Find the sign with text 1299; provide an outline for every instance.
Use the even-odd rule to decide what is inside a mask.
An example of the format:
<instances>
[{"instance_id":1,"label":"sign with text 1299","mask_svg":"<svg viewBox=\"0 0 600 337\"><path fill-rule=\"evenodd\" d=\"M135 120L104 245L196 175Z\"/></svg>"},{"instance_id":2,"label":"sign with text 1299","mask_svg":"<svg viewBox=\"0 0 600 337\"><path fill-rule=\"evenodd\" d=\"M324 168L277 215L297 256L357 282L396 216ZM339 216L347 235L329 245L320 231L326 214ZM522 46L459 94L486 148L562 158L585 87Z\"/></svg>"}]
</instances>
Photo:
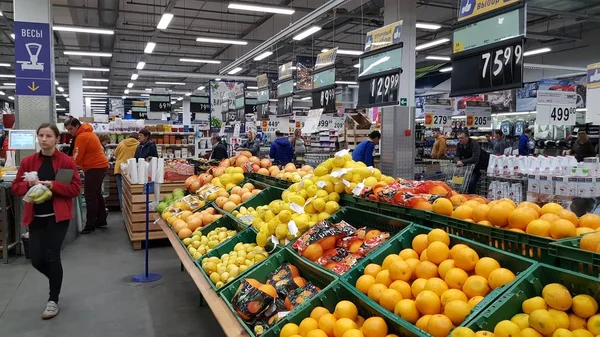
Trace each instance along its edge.
<instances>
[{"instance_id":1,"label":"sign with text 1299","mask_svg":"<svg viewBox=\"0 0 600 337\"><path fill-rule=\"evenodd\" d=\"M536 124L541 125L575 125L576 105L577 96L575 92L551 90L539 90L537 93L537 107Z\"/></svg>"},{"instance_id":2,"label":"sign with text 1299","mask_svg":"<svg viewBox=\"0 0 600 337\"><path fill-rule=\"evenodd\" d=\"M468 128L477 127L491 127L491 108L489 102L472 101L468 101L465 111L466 117L466 123Z\"/></svg>"},{"instance_id":3,"label":"sign with text 1299","mask_svg":"<svg viewBox=\"0 0 600 337\"><path fill-rule=\"evenodd\" d=\"M425 105L425 118L424 125L428 127L438 127L442 128L451 125L452 116L453 112L453 108L449 100L447 100L449 104L439 105Z\"/></svg>"},{"instance_id":4,"label":"sign with text 1299","mask_svg":"<svg viewBox=\"0 0 600 337\"><path fill-rule=\"evenodd\" d=\"M399 82L400 76L399 72L385 74L379 75L366 80L360 80L359 85L358 106L361 107L386 106L391 105L397 105L398 103Z\"/></svg>"},{"instance_id":5,"label":"sign with text 1299","mask_svg":"<svg viewBox=\"0 0 600 337\"><path fill-rule=\"evenodd\" d=\"M324 90L320 91L316 91L312 93L312 109L318 109L323 108L325 113L330 113L336 111L336 105L335 88L331 88Z\"/></svg>"}]
</instances>

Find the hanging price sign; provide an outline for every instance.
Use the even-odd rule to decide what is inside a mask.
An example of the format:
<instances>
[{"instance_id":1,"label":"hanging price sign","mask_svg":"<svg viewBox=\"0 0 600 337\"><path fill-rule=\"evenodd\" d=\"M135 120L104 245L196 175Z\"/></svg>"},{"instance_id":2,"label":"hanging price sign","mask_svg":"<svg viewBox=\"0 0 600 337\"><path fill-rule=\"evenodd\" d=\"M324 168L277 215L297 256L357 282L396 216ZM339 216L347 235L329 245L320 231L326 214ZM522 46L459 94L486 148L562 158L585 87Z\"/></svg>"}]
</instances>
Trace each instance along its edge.
<instances>
[{"instance_id":1,"label":"hanging price sign","mask_svg":"<svg viewBox=\"0 0 600 337\"><path fill-rule=\"evenodd\" d=\"M451 125L451 122L453 111L452 103L450 99L432 99L426 101L424 106L425 114L425 120L424 124L428 127L438 127L442 128Z\"/></svg>"},{"instance_id":2,"label":"hanging price sign","mask_svg":"<svg viewBox=\"0 0 600 337\"><path fill-rule=\"evenodd\" d=\"M330 113L336 111L336 100L335 87L319 91L312 91L312 108L315 109L323 108L325 113Z\"/></svg>"},{"instance_id":3,"label":"hanging price sign","mask_svg":"<svg viewBox=\"0 0 600 337\"><path fill-rule=\"evenodd\" d=\"M318 131L322 113L323 113L323 109L312 109L314 110L309 110L304 126L302 129L302 133L305 134L310 134L314 133Z\"/></svg>"},{"instance_id":4,"label":"hanging price sign","mask_svg":"<svg viewBox=\"0 0 600 337\"><path fill-rule=\"evenodd\" d=\"M274 116L269 116L269 120L268 121L263 121L263 126L264 124L264 122L267 122L266 132L269 133L275 133L279 128L281 122L279 117Z\"/></svg>"},{"instance_id":5,"label":"hanging price sign","mask_svg":"<svg viewBox=\"0 0 600 337\"><path fill-rule=\"evenodd\" d=\"M577 94L574 92L547 90L538 90L537 95L537 107L536 124L541 125L575 125L576 109L576 104Z\"/></svg>"},{"instance_id":6,"label":"hanging price sign","mask_svg":"<svg viewBox=\"0 0 600 337\"><path fill-rule=\"evenodd\" d=\"M489 102L471 101L466 101L467 105L465 110L466 116L467 126L468 128L477 127L491 127L491 108Z\"/></svg>"}]
</instances>

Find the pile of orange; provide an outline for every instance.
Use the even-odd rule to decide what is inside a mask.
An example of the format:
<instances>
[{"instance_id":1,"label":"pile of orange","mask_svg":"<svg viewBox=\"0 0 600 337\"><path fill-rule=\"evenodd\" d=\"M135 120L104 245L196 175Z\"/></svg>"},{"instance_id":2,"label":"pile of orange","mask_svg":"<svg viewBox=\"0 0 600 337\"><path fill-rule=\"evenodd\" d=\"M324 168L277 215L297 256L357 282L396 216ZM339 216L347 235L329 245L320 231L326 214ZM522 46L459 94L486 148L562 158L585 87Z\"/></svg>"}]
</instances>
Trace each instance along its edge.
<instances>
[{"instance_id":1,"label":"pile of orange","mask_svg":"<svg viewBox=\"0 0 600 337\"><path fill-rule=\"evenodd\" d=\"M588 295L577 295L573 297L568 289L561 284L554 283L544 286L541 295L525 300L522 304L522 313L517 314L510 319L499 322L494 328L493 334L489 331L481 331L476 334L480 335L500 337L518 336L525 337L540 337L544 336L559 337L591 337L600 335L600 314L598 314L598 303L594 298ZM462 327L455 329L452 333L452 337L473 337L477 335L470 329Z\"/></svg>"},{"instance_id":2,"label":"pile of orange","mask_svg":"<svg viewBox=\"0 0 600 337\"><path fill-rule=\"evenodd\" d=\"M512 282L515 278L514 273L500 265L498 261L489 257L479 257L476 251L464 244L450 245L450 236L442 229L433 229L427 234L418 234L412 241L412 248L405 249L396 254L386 256L381 265L375 264L368 264L355 284L356 288L386 309L435 337L446 337L452 328L461 324L477 304L492 290Z\"/></svg>"},{"instance_id":3,"label":"pile of orange","mask_svg":"<svg viewBox=\"0 0 600 337\"><path fill-rule=\"evenodd\" d=\"M366 319L358 314L358 310L354 303L346 300L342 300L336 304L333 314L326 308L318 306L313 309L309 317L303 319L299 325L292 323L285 324L280 332L279 337L399 337L394 334L388 334L388 326L384 319L380 317L370 317Z\"/></svg>"}]
</instances>

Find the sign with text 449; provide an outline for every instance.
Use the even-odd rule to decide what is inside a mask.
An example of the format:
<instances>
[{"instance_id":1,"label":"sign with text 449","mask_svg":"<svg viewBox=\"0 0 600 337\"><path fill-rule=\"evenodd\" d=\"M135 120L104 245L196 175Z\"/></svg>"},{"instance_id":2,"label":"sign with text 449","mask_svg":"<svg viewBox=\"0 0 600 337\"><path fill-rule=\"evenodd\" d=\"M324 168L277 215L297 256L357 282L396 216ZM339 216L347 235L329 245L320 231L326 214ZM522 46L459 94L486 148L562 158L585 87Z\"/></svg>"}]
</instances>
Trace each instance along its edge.
<instances>
[{"instance_id":1,"label":"sign with text 449","mask_svg":"<svg viewBox=\"0 0 600 337\"><path fill-rule=\"evenodd\" d=\"M426 127L438 127L442 128L451 125L453 110L452 101L449 99L434 99L426 101L425 108L425 119L424 123Z\"/></svg>"},{"instance_id":2,"label":"sign with text 449","mask_svg":"<svg viewBox=\"0 0 600 337\"><path fill-rule=\"evenodd\" d=\"M359 94L358 96L359 106L364 107L398 105L399 80L400 76L399 72L378 75L366 80L359 80Z\"/></svg>"},{"instance_id":3,"label":"sign with text 449","mask_svg":"<svg viewBox=\"0 0 600 337\"><path fill-rule=\"evenodd\" d=\"M465 110L467 127L471 128L474 127L491 127L491 108L489 102L473 101L466 101L467 105Z\"/></svg>"},{"instance_id":4,"label":"sign with text 449","mask_svg":"<svg viewBox=\"0 0 600 337\"><path fill-rule=\"evenodd\" d=\"M536 124L541 125L575 125L576 109L576 103L577 97L576 93L572 92L549 90L539 90L537 93L537 107Z\"/></svg>"}]
</instances>

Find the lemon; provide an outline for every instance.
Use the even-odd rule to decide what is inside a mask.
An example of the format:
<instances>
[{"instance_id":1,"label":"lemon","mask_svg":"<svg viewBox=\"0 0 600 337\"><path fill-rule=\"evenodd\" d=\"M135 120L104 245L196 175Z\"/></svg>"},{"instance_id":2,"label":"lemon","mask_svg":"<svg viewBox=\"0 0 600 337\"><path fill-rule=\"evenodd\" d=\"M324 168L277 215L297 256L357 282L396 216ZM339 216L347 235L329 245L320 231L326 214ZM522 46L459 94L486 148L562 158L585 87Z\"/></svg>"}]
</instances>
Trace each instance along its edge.
<instances>
[{"instance_id":1,"label":"lemon","mask_svg":"<svg viewBox=\"0 0 600 337\"><path fill-rule=\"evenodd\" d=\"M284 210L285 211L281 211L278 216L279 217L279 221L286 224L292 219L292 215L290 211Z\"/></svg>"},{"instance_id":2,"label":"lemon","mask_svg":"<svg viewBox=\"0 0 600 337\"><path fill-rule=\"evenodd\" d=\"M302 233L306 231L309 227L309 221L310 219L308 215L304 214L302 215L300 215L294 220L297 228L298 228L299 233Z\"/></svg>"},{"instance_id":3,"label":"lemon","mask_svg":"<svg viewBox=\"0 0 600 337\"><path fill-rule=\"evenodd\" d=\"M303 189L301 190L299 190L297 194L305 200L307 199L308 195L307 196L307 191Z\"/></svg>"},{"instance_id":4,"label":"lemon","mask_svg":"<svg viewBox=\"0 0 600 337\"><path fill-rule=\"evenodd\" d=\"M366 178L364 184L366 185L364 186L371 187L377 185L378 181L375 177L371 176L371 177Z\"/></svg>"},{"instance_id":5,"label":"lemon","mask_svg":"<svg viewBox=\"0 0 600 337\"><path fill-rule=\"evenodd\" d=\"M268 231L269 234L273 234L274 233L277 226L278 224L279 226L280 222L278 218L273 218L272 220L267 223Z\"/></svg>"},{"instance_id":6,"label":"lemon","mask_svg":"<svg viewBox=\"0 0 600 337\"><path fill-rule=\"evenodd\" d=\"M330 213L326 212L322 212L318 214L318 221L321 221L326 219L330 217L331 215Z\"/></svg>"},{"instance_id":7,"label":"lemon","mask_svg":"<svg viewBox=\"0 0 600 337\"><path fill-rule=\"evenodd\" d=\"M329 181L326 181L325 183L325 187L324 185L323 190L329 194L330 193L334 191L334 186L333 182Z\"/></svg>"},{"instance_id":8,"label":"lemon","mask_svg":"<svg viewBox=\"0 0 600 337\"><path fill-rule=\"evenodd\" d=\"M305 198L299 195L295 195L291 197L290 196L289 202L291 203L295 203L300 206L302 206L304 205L306 201Z\"/></svg>"},{"instance_id":9,"label":"lemon","mask_svg":"<svg viewBox=\"0 0 600 337\"><path fill-rule=\"evenodd\" d=\"M326 200L322 198L318 198L314 200L313 199L312 205L316 211L321 212L325 209L326 204Z\"/></svg>"},{"instance_id":10,"label":"lemon","mask_svg":"<svg viewBox=\"0 0 600 337\"><path fill-rule=\"evenodd\" d=\"M262 221L259 228L259 232L266 233L264 234L268 234L270 233L269 228L267 223L263 222Z\"/></svg>"},{"instance_id":11,"label":"lemon","mask_svg":"<svg viewBox=\"0 0 600 337\"><path fill-rule=\"evenodd\" d=\"M343 157L335 157L333 158L332 159L332 165L339 168L343 167L346 161Z\"/></svg>"},{"instance_id":12,"label":"lemon","mask_svg":"<svg viewBox=\"0 0 600 337\"><path fill-rule=\"evenodd\" d=\"M303 188L305 188L305 189L310 186L315 184L313 182L313 181L309 179L304 179L298 184L301 185L303 184Z\"/></svg>"},{"instance_id":13,"label":"lemon","mask_svg":"<svg viewBox=\"0 0 600 337\"><path fill-rule=\"evenodd\" d=\"M306 187L306 192L309 197L312 197L316 195L319 189L316 185L311 185L310 187L309 185L307 189Z\"/></svg>"},{"instance_id":14,"label":"lemon","mask_svg":"<svg viewBox=\"0 0 600 337\"><path fill-rule=\"evenodd\" d=\"M295 183L291 185L288 189L288 191L295 192L297 192L299 188L299 183Z\"/></svg>"},{"instance_id":15,"label":"lemon","mask_svg":"<svg viewBox=\"0 0 600 337\"><path fill-rule=\"evenodd\" d=\"M314 171L314 175L319 177L322 176L326 175L328 173L328 169L324 166L323 165L319 165Z\"/></svg>"},{"instance_id":16,"label":"lemon","mask_svg":"<svg viewBox=\"0 0 600 337\"><path fill-rule=\"evenodd\" d=\"M330 193L324 190L318 190L316 194L317 197L320 198L326 198L328 195Z\"/></svg>"},{"instance_id":17,"label":"lemon","mask_svg":"<svg viewBox=\"0 0 600 337\"><path fill-rule=\"evenodd\" d=\"M221 276L218 273L214 272L212 273L211 273L209 278L210 278L211 281L215 284L221 280Z\"/></svg>"},{"instance_id":18,"label":"lemon","mask_svg":"<svg viewBox=\"0 0 600 337\"><path fill-rule=\"evenodd\" d=\"M285 239L289 233L287 223L281 223L276 227L275 234L278 239Z\"/></svg>"},{"instance_id":19,"label":"lemon","mask_svg":"<svg viewBox=\"0 0 600 337\"><path fill-rule=\"evenodd\" d=\"M325 205L325 212L332 214L338 211L340 207L338 202L336 201L328 201Z\"/></svg>"},{"instance_id":20,"label":"lemon","mask_svg":"<svg viewBox=\"0 0 600 337\"><path fill-rule=\"evenodd\" d=\"M312 202L310 203L308 203L304 208L305 213L311 214L315 214L319 212L315 209L315 208Z\"/></svg>"},{"instance_id":21,"label":"lemon","mask_svg":"<svg viewBox=\"0 0 600 337\"><path fill-rule=\"evenodd\" d=\"M340 194L340 193L344 193L345 189L345 185L340 181L340 182L335 183L334 188L334 192Z\"/></svg>"}]
</instances>

